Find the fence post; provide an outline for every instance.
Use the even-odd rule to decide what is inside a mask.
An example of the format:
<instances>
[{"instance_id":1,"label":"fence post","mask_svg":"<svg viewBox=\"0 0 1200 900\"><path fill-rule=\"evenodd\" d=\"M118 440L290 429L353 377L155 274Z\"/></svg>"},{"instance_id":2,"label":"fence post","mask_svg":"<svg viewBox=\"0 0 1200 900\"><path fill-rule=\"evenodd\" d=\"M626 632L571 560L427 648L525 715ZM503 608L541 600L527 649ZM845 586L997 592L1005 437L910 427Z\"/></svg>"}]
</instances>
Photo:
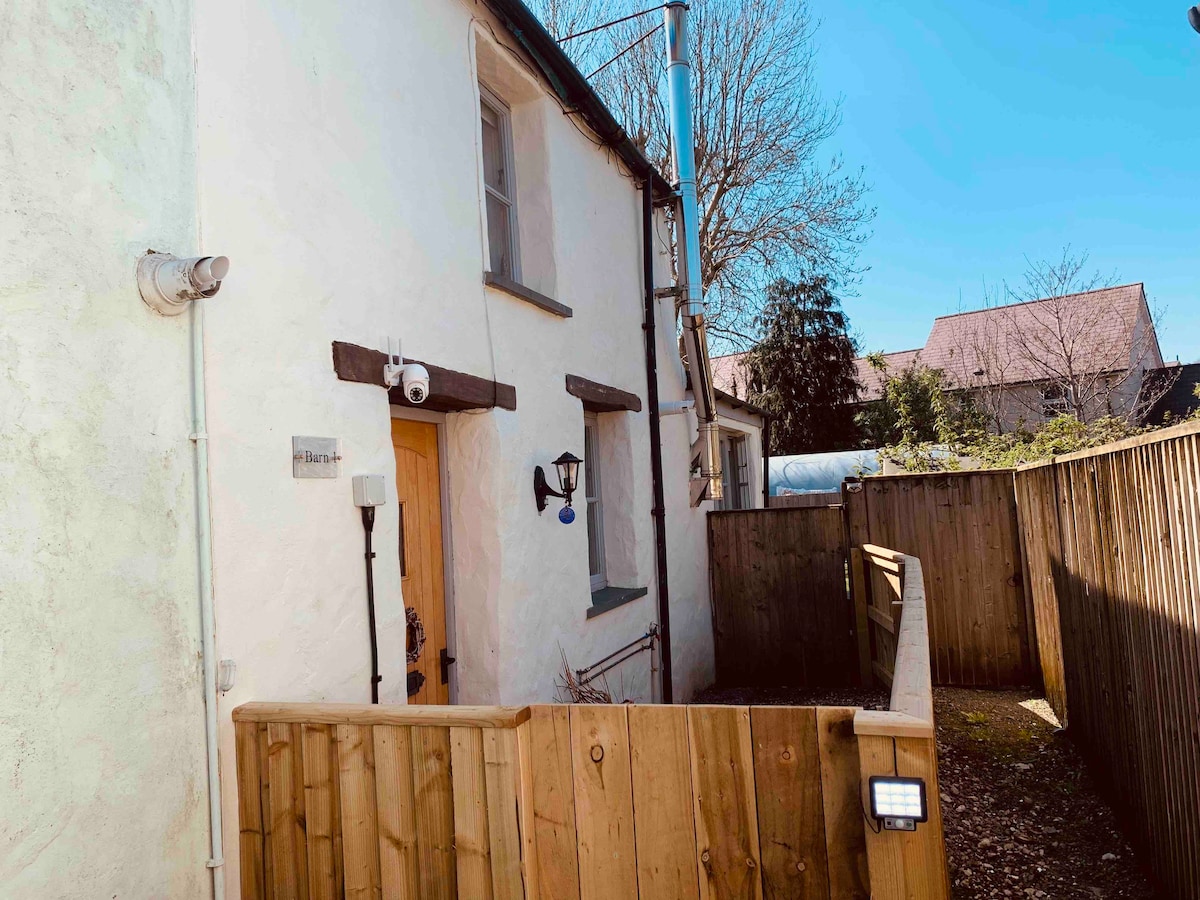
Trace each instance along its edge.
<instances>
[{"instance_id":1,"label":"fence post","mask_svg":"<svg viewBox=\"0 0 1200 900\"><path fill-rule=\"evenodd\" d=\"M860 734L858 738L864 810L870 810L869 780L872 775L896 775L924 779L927 789L928 821L917 825L917 832L883 830L880 823L864 821L872 900L950 900L949 884L937 773L936 746L934 737L908 737Z\"/></svg>"},{"instance_id":2,"label":"fence post","mask_svg":"<svg viewBox=\"0 0 1200 900\"><path fill-rule=\"evenodd\" d=\"M872 685L871 653L869 629L866 573L861 548L852 545L849 552L849 572L859 659L859 672L860 682L864 687Z\"/></svg>"}]
</instances>

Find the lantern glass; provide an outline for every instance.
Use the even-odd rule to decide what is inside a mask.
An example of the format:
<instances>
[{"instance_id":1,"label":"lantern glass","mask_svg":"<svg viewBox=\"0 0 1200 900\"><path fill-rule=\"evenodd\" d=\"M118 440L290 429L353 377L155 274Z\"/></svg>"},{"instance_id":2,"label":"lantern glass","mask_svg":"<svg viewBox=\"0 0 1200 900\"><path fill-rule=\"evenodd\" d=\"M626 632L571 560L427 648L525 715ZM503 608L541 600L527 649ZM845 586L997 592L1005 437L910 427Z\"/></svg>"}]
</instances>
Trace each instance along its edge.
<instances>
[{"instance_id":1,"label":"lantern glass","mask_svg":"<svg viewBox=\"0 0 1200 900\"><path fill-rule=\"evenodd\" d=\"M561 491L569 497L577 487L578 481L578 471L581 460L568 451L563 453L554 463L556 467Z\"/></svg>"}]
</instances>

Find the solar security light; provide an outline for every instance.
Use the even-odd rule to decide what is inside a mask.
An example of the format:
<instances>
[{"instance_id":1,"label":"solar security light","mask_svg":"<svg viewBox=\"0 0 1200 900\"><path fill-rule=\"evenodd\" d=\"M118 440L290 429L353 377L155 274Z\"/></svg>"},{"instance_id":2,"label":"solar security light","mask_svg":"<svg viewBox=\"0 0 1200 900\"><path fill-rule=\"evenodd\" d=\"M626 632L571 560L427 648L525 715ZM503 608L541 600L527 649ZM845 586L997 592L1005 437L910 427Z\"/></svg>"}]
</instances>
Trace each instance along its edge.
<instances>
[{"instance_id":1,"label":"solar security light","mask_svg":"<svg viewBox=\"0 0 1200 900\"><path fill-rule=\"evenodd\" d=\"M926 785L922 779L885 776L872 776L869 780L871 811L872 816L881 822L884 830L915 831L917 822L927 822L928 816Z\"/></svg>"}]
</instances>

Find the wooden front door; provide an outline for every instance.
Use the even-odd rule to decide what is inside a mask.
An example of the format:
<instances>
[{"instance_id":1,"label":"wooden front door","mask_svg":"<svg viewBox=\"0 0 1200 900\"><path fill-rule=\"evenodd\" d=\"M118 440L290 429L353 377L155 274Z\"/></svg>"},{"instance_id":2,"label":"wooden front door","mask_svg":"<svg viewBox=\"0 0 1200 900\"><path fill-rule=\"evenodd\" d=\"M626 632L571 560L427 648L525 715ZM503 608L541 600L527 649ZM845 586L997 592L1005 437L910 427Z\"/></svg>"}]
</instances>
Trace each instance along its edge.
<instances>
[{"instance_id":1,"label":"wooden front door","mask_svg":"<svg viewBox=\"0 0 1200 900\"><path fill-rule=\"evenodd\" d=\"M403 599L408 619L408 703L445 704L449 702L448 683L444 677L442 658L447 647L438 430L436 424L392 418L392 438L395 453L399 524L399 553Z\"/></svg>"}]
</instances>

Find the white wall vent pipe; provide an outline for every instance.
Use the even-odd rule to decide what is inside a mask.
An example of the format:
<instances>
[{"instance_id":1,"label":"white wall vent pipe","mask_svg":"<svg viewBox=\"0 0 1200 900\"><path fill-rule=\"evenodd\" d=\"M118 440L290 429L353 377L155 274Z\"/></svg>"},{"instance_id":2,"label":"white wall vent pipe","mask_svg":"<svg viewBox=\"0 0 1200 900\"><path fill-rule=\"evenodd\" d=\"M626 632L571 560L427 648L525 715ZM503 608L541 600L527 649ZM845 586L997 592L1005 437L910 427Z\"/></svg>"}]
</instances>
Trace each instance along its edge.
<instances>
[{"instance_id":1,"label":"white wall vent pipe","mask_svg":"<svg viewBox=\"0 0 1200 900\"><path fill-rule=\"evenodd\" d=\"M695 403L694 399L687 399L687 400L663 402L659 404L659 412L660 416L664 416L684 414L690 410L694 409Z\"/></svg>"},{"instance_id":2,"label":"white wall vent pipe","mask_svg":"<svg viewBox=\"0 0 1200 900\"><path fill-rule=\"evenodd\" d=\"M142 299L150 308L164 316L175 316L185 311L189 302L216 295L229 269L229 260L226 256L178 258L173 255L151 251L139 259L137 266L137 282Z\"/></svg>"}]
</instances>

